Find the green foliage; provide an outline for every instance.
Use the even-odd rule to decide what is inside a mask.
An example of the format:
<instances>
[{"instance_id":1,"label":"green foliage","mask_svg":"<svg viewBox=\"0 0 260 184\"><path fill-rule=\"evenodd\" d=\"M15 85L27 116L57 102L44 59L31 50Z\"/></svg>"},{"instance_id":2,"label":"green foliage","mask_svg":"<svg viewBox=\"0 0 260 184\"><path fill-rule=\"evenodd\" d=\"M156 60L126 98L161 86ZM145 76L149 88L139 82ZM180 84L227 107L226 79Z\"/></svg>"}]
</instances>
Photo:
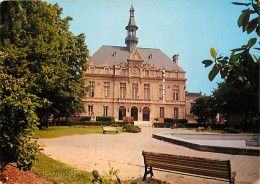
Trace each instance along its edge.
<instances>
[{"instance_id":1,"label":"green foliage","mask_svg":"<svg viewBox=\"0 0 260 184\"><path fill-rule=\"evenodd\" d=\"M215 104L213 108L214 108L228 120L230 124L239 124L243 123L248 124L253 122L253 118L259 117L259 67L260 57L255 55L250 54L250 50L257 44L257 38L251 38L248 43L240 47L241 48L232 49L229 57L218 56L214 48L210 48L210 53L214 60L205 60L201 62L205 65L205 67L213 66L208 76L209 80L211 81L220 73L222 79L224 79L224 82L219 84L217 89L214 90L212 97ZM260 18L259 16L260 2L256 0L253 0L249 3L243 3L235 2L232 4L248 7L242 13L238 19L238 26L243 28L244 33L246 30L248 35L255 31L258 36L260 36ZM254 49L260 50L258 47Z\"/></svg>"},{"instance_id":2,"label":"green foliage","mask_svg":"<svg viewBox=\"0 0 260 184\"><path fill-rule=\"evenodd\" d=\"M129 124L124 125L122 129L127 132L136 133L137 133L141 132L141 128L137 126L132 125L134 124L127 123Z\"/></svg>"},{"instance_id":3,"label":"green foliage","mask_svg":"<svg viewBox=\"0 0 260 184\"><path fill-rule=\"evenodd\" d=\"M92 173L93 176L92 183L99 184L120 184L121 182L117 175L117 174L119 170L114 170L114 169L109 162L110 171L109 169L108 173L105 173L105 176L101 176L97 170L93 170Z\"/></svg>"},{"instance_id":4,"label":"green foliage","mask_svg":"<svg viewBox=\"0 0 260 184\"><path fill-rule=\"evenodd\" d=\"M184 124L189 122L185 119L178 119L168 118L164 118L164 123L171 123Z\"/></svg>"},{"instance_id":5,"label":"green foliage","mask_svg":"<svg viewBox=\"0 0 260 184\"><path fill-rule=\"evenodd\" d=\"M7 75L4 70L0 69L0 145L1 163L17 162L17 166L21 169L26 170L30 169L37 157L38 146L35 142L31 142L31 137L33 136L33 132L37 129L37 121L38 119L35 113L35 108L40 105L37 102L38 98L34 95L25 92L25 86L26 80L13 78L11 75Z\"/></svg>"},{"instance_id":6,"label":"green foliage","mask_svg":"<svg viewBox=\"0 0 260 184\"><path fill-rule=\"evenodd\" d=\"M212 123L215 119L217 114L214 108L213 107L214 104L213 103L212 97L204 95L196 99L195 104L193 105L191 110L193 114L197 116L198 118L197 117L196 121L201 124L208 123Z\"/></svg>"},{"instance_id":7,"label":"green foliage","mask_svg":"<svg viewBox=\"0 0 260 184\"><path fill-rule=\"evenodd\" d=\"M97 116L96 119L96 121L103 121L114 122L115 120L115 118L111 116Z\"/></svg>"},{"instance_id":8,"label":"green foliage","mask_svg":"<svg viewBox=\"0 0 260 184\"><path fill-rule=\"evenodd\" d=\"M242 132L242 130L240 129L236 129L228 127L224 129L224 132L227 133L231 133L238 134Z\"/></svg>"},{"instance_id":9,"label":"green foliage","mask_svg":"<svg viewBox=\"0 0 260 184\"><path fill-rule=\"evenodd\" d=\"M0 54L0 125L1 161L6 162L17 162L19 168L29 170L36 158L38 148L36 144L30 141L34 131L37 130L37 122L46 123L51 114L54 118L67 117L84 109L82 99L85 94L86 89L83 76L87 66L88 51L84 41L84 35L82 34L75 36L69 31L69 21L73 19L69 17L61 19L62 9L57 4L53 5L40 1L5 1L0 4L1 13L0 36L1 51Z\"/></svg>"},{"instance_id":10,"label":"green foliage","mask_svg":"<svg viewBox=\"0 0 260 184\"><path fill-rule=\"evenodd\" d=\"M182 128L186 127L186 126L188 122L186 119L178 119L168 118L164 118L164 123L155 123L152 125L156 128L171 128L175 126L176 125L177 127L175 128Z\"/></svg>"},{"instance_id":11,"label":"green foliage","mask_svg":"<svg viewBox=\"0 0 260 184\"><path fill-rule=\"evenodd\" d=\"M91 120L91 116L83 116L85 117L81 117L80 120L81 121L90 121Z\"/></svg>"},{"instance_id":12,"label":"green foliage","mask_svg":"<svg viewBox=\"0 0 260 184\"><path fill-rule=\"evenodd\" d=\"M1 21L1 40L2 52L6 57L3 63L7 72L15 78L19 78L23 77L27 79L27 87L26 91L35 95L41 99L42 106L35 108L41 123L46 123L51 113L55 118L64 117L68 117L78 112L83 110L83 104L82 99L86 92L83 76L87 66L88 51L84 41L84 35L82 34L75 36L69 31L69 23L72 19L71 17L61 18L62 10L57 4L53 5L40 1L19 1L20 11L13 11L9 8L12 3L6 2L1 2L1 14L5 17ZM19 24L19 29L13 25Z\"/></svg>"}]
</instances>

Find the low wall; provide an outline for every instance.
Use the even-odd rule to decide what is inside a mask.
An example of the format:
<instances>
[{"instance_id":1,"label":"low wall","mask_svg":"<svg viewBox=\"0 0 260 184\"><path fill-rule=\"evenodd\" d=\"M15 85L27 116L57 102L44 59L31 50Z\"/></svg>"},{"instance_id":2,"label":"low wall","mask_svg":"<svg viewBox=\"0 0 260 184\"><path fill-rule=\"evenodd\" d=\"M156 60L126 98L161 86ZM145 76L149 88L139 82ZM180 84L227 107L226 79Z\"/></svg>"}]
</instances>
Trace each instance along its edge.
<instances>
[{"instance_id":1,"label":"low wall","mask_svg":"<svg viewBox=\"0 0 260 184\"><path fill-rule=\"evenodd\" d=\"M192 149L200 151L208 152L223 153L237 155L245 155L256 156L260 156L260 150L258 149L253 149L230 147L215 146L209 145L202 145L195 143L189 142L180 138L180 139L177 137L171 137L161 134L153 134L153 138L160 140L161 140L178 145L180 145ZM186 134L189 135L193 135L198 139L197 137L204 136L205 134L198 135L196 136L193 134ZM182 134L183 137L186 137L184 136L186 135ZM211 137L210 139L215 139ZM215 134L211 134L214 135L217 137ZM191 139L193 138L188 137ZM220 137L217 138L221 139L220 138Z\"/></svg>"}]
</instances>

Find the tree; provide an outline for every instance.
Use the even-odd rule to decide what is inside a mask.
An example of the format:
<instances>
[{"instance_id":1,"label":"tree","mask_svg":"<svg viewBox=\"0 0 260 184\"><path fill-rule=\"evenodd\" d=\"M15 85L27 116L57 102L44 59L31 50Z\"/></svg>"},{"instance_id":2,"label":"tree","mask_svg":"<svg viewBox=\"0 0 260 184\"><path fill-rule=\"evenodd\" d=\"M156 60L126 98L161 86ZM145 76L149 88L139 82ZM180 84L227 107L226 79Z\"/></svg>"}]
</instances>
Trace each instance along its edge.
<instances>
[{"instance_id":1,"label":"tree","mask_svg":"<svg viewBox=\"0 0 260 184\"><path fill-rule=\"evenodd\" d=\"M86 92L83 76L87 66L86 63L89 57L87 47L84 40L85 38L83 34L75 36L69 31L69 22L73 19L69 17L61 19L62 9L56 5L52 5L45 2L38 1L20 2L19 4L23 9L18 13L14 11L7 12L9 18L8 20L3 19L2 25L8 25L1 28L7 31L1 31L2 41L1 43L3 52L13 54L5 59L4 64L8 69L7 73L17 78L24 77L28 78L28 87L27 91L39 97L44 105L36 109L36 111L41 123L47 122L51 114L58 117L63 116L71 116L79 111L83 110L82 98ZM3 8L11 3L9 2L3 2ZM20 29L14 28L16 23Z\"/></svg>"},{"instance_id":2,"label":"tree","mask_svg":"<svg viewBox=\"0 0 260 184\"><path fill-rule=\"evenodd\" d=\"M38 121L42 124L47 123L50 116L59 117L63 116L68 117L78 112L83 110L82 99L86 92L84 80L84 72L87 66L87 60L89 57L84 35L82 34L75 36L69 31L69 23L72 19L71 17L61 18L62 10L57 4L53 5L40 1L5 1L1 3L1 18L0 34L1 38L0 67L1 67L0 86L0 114L1 150L7 161L17 162L20 168L28 169L32 166L30 159L34 160L36 153L36 147L32 145L30 139L33 133L37 129L36 125ZM10 151L10 156L6 151ZM31 151L27 151L30 147Z\"/></svg>"},{"instance_id":3,"label":"tree","mask_svg":"<svg viewBox=\"0 0 260 184\"><path fill-rule=\"evenodd\" d=\"M221 99L226 101L221 101L225 106L230 108L224 108L230 112L225 113L227 119L231 116L238 116L240 120L246 123L251 123L255 117L259 117L259 67L260 57L255 55L250 54L250 50L257 43L257 38L251 38L246 45L244 45L240 48L233 49L231 53L230 57L217 56L217 54L214 48L210 48L210 53L214 60L204 60L202 63L207 67L214 63L214 65L208 76L211 82L219 72L221 76L225 81L223 84L219 85L219 89L215 90L215 99ZM259 24L260 20L259 13L260 6L260 2L256 0L254 1L252 0L251 3L241 3L235 2L232 4L246 6L250 8L242 11L242 13L238 20L238 26L240 27L249 34L255 31L258 36L260 36ZM222 111L223 106L220 106L219 112ZM258 47L254 49L260 50ZM250 16L253 17L251 21ZM238 100L240 102L235 102ZM232 108L233 110L229 109Z\"/></svg>"},{"instance_id":4,"label":"tree","mask_svg":"<svg viewBox=\"0 0 260 184\"><path fill-rule=\"evenodd\" d=\"M212 102L212 98L209 96L203 95L196 99L195 103L192 107L191 112L199 118L195 120L201 124L209 123L213 123L216 117L217 113L216 113L214 108L211 107L213 107Z\"/></svg>"}]
</instances>

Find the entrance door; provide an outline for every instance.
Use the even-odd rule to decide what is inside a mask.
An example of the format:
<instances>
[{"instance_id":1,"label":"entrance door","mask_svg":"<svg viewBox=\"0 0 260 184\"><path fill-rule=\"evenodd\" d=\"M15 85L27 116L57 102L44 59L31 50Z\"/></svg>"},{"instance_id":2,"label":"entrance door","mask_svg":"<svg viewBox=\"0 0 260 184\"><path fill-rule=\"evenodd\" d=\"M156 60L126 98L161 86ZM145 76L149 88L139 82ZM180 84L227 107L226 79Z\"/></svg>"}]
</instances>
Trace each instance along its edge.
<instances>
[{"instance_id":1,"label":"entrance door","mask_svg":"<svg viewBox=\"0 0 260 184\"><path fill-rule=\"evenodd\" d=\"M126 108L124 106L120 106L119 109L119 120L123 120L123 117L127 116L126 115Z\"/></svg>"},{"instance_id":2,"label":"entrance door","mask_svg":"<svg viewBox=\"0 0 260 184\"><path fill-rule=\"evenodd\" d=\"M131 117L134 117L134 121L138 121L138 111L137 107L133 106L131 109Z\"/></svg>"},{"instance_id":3,"label":"entrance door","mask_svg":"<svg viewBox=\"0 0 260 184\"><path fill-rule=\"evenodd\" d=\"M144 107L143 110L143 121L149 121L150 119L150 111L148 107Z\"/></svg>"}]
</instances>

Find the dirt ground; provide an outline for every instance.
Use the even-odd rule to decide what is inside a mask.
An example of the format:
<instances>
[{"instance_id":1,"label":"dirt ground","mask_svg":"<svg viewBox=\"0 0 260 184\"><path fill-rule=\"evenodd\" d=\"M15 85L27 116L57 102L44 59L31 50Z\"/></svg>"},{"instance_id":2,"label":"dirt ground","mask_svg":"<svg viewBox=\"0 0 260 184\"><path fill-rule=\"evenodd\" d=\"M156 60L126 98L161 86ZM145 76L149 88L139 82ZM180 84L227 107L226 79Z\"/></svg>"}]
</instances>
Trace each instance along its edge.
<instances>
[{"instance_id":1,"label":"dirt ground","mask_svg":"<svg viewBox=\"0 0 260 184\"><path fill-rule=\"evenodd\" d=\"M53 182L51 182L42 177L41 177L30 171L20 171L16 166L16 164L8 164L4 169L3 173L0 173L0 181L3 183L17 183L34 184L53 184Z\"/></svg>"},{"instance_id":2,"label":"dirt ground","mask_svg":"<svg viewBox=\"0 0 260 184\"><path fill-rule=\"evenodd\" d=\"M156 152L179 155L199 157L226 160L231 160L232 171L236 171L236 183L259 183L259 178L260 156L231 155L218 153L204 152L194 150L165 142L152 138L152 134L157 133L192 132L190 130L154 128L150 127L142 127L142 132L137 134L126 133L116 134L92 134L68 136L51 139L42 139L37 142L40 144L45 145L43 152L52 158L86 171L98 170L101 174L109 171L109 162L113 167L115 169L119 169L118 177L122 180L126 180L141 182L144 172L142 150ZM170 183L180 184L223 183L223 182L183 175L154 171L154 178L169 182Z\"/></svg>"}]
</instances>

